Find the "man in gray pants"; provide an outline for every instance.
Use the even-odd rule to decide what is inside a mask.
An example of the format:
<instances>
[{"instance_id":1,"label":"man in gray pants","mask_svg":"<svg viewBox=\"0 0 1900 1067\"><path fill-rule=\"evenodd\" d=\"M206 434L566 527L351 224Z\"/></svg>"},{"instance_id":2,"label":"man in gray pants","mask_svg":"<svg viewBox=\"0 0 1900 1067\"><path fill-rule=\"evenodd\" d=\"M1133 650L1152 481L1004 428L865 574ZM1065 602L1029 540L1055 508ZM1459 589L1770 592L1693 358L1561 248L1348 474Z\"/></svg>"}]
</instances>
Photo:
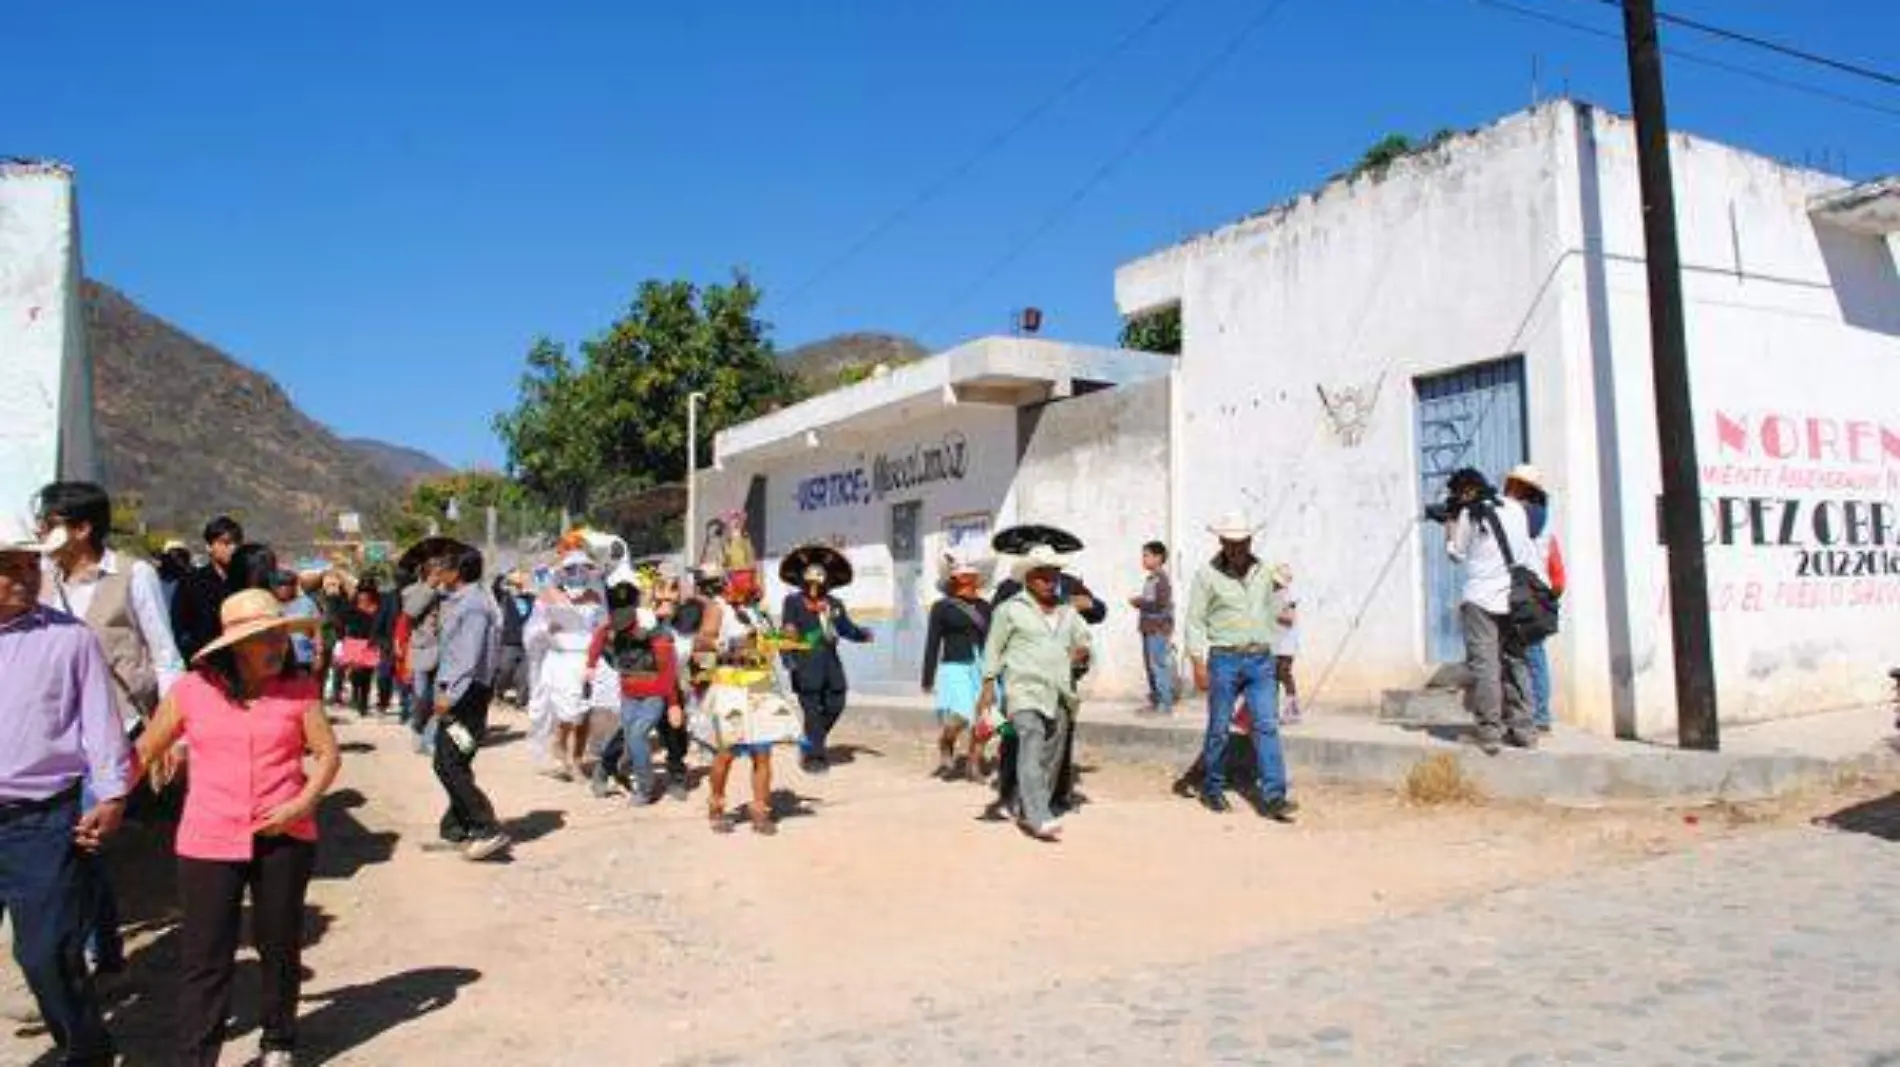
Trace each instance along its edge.
<instances>
[{"instance_id":1,"label":"man in gray pants","mask_svg":"<svg viewBox=\"0 0 1900 1067\"><path fill-rule=\"evenodd\" d=\"M1042 841L1058 840L1061 821L1052 814L1051 805L1068 730L1072 729L1076 702L1075 667L1085 664L1092 646L1088 626L1073 606L1057 594L1065 561L1048 547L1038 545L1017 562L1014 573L1025 589L1000 605L993 615L983 659L983 681L975 712L980 723L995 705L998 676L1006 680L1009 723L1019 741L1017 758L1019 821L1024 832Z\"/></svg>"},{"instance_id":2,"label":"man in gray pants","mask_svg":"<svg viewBox=\"0 0 1900 1067\"><path fill-rule=\"evenodd\" d=\"M1535 748L1538 734L1533 723L1525 645L1509 621L1511 572L1502 538L1508 543L1509 559L1526 560L1534 558L1526 514L1521 504L1507 497L1500 498L1481 473L1468 467L1452 474L1448 487L1452 514L1447 525L1447 552L1463 568L1465 581L1460 611L1470 682L1467 700L1476 722L1478 744L1486 754L1496 755L1502 743L1525 749Z\"/></svg>"}]
</instances>

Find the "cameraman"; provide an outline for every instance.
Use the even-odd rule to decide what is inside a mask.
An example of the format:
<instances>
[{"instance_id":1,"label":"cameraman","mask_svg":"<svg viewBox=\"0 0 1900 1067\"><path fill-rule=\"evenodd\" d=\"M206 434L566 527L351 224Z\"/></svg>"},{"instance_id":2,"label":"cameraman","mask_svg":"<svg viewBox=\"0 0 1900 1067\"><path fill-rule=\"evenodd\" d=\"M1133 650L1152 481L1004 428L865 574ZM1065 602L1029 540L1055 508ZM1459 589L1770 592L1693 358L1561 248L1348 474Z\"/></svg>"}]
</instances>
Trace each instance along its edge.
<instances>
[{"instance_id":1,"label":"cameraman","mask_svg":"<svg viewBox=\"0 0 1900 1067\"><path fill-rule=\"evenodd\" d=\"M1460 614L1470 678L1469 705L1476 720L1478 745L1487 754L1496 755L1502 743L1525 749L1535 748L1537 735L1532 719L1526 648L1509 619L1512 578L1505 551L1507 544L1511 559L1527 566L1535 558L1525 510L1518 501L1500 496L1479 471L1464 467L1449 478L1446 505L1427 514L1446 525L1448 555L1463 567L1465 578Z\"/></svg>"}]
</instances>

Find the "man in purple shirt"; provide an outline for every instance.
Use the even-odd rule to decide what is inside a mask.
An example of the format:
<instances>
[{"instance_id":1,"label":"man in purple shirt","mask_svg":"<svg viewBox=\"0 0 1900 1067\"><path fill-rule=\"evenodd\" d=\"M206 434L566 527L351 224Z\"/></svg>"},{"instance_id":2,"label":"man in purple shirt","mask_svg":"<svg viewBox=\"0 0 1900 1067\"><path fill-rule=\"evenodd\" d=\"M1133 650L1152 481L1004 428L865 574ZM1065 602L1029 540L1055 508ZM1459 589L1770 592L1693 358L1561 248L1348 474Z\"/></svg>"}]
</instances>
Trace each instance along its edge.
<instances>
[{"instance_id":1,"label":"man in purple shirt","mask_svg":"<svg viewBox=\"0 0 1900 1067\"><path fill-rule=\"evenodd\" d=\"M92 891L83 852L92 852L119 826L131 778L130 753L113 700L111 678L99 640L82 621L38 604L43 556L57 545L39 541L28 524L11 515L0 515L0 906L12 921L15 956L65 1064L111 1064L114 1051L83 956ZM81 813L81 784L88 780L98 803Z\"/></svg>"}]
</instances>

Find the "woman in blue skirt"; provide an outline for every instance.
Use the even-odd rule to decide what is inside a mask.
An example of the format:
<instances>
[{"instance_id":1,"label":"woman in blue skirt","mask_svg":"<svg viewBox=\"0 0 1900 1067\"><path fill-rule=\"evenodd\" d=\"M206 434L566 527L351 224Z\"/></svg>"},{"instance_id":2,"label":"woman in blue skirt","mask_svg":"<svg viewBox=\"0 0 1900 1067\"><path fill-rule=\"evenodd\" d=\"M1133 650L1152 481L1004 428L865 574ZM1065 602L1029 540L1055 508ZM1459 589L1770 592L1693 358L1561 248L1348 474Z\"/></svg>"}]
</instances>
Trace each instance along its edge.
<instances>
[{"instance_id":1,"label":"woman in blue skirt","mask_svg":"<svg viewBox=\"0 0 1900 1067\"><path fill-rule=\"evenodd\" d=\"M934 604L928 618L922 677L922 689L934 694L938 720L942 728L939 738L940 761L935 776L946 782L981 776L981 744L974 729L970 729L967 755L957 757L958 737L972 725L980 685L981 655L987 635L992 606L982 597L980 568L964 560L953 565L948 584L948 594Z\"/></svg>"}]
</instances>

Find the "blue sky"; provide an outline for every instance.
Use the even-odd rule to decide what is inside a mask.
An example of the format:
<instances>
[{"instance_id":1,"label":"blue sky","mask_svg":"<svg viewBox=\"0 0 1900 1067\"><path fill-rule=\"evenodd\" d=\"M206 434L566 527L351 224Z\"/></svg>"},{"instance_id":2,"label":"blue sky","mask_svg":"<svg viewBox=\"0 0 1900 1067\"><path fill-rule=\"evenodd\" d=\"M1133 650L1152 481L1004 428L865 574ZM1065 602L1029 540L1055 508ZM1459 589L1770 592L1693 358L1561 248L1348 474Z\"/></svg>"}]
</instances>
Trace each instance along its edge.
<instances>
[{"instance_id":1,"label":"blue sky","mask_svg":"<svg viewBox=\"0 0 1900 1067\"><path fill-rule=\"evenodd\" d=\"M511 403L523 352L538 334L575 343L609 323L646 276L721 280L742 266L768 291L767 315L781 349L848 329L906 332L935 348L1006 327L1011 307L1043 307L1047 334L1091 343L1113 340L1112 270L1119 263L1285 198L1344 168L1381 135L1480 125L1530 102L1534 58L1547 94L1561 89L1621 109L1628 98L1620 45L1468 0L1289 0L1147 138L1130 144L1267 2L1260 0L1019 0L670 3L339 0L327 3L95 1L14 5L8 16L0 155L57 157L78 168L88 272L279 380L305 410L344 433L414 444L457 464L501 460L488 419ZM1784 90L1714 69L1670 63L1671 119L1676 126L1798 161L1828 153L1856 177L1900 171L1900 116ZM1900 4L1890 0L1664 0L1663 8L1887 70L1900 69ZM1669 30L1667 44L1900 110L1900 92ZM811 285L817 270L1064 86L1099 64L1095 73L900 225ZM1510 1L1614 32L1617 13L1589 0ZM1126 158L1003 271L988 269L1046 222L1106 161ZM1168 15L1105 65L1100 57L1165 7Z\"/></svg>"}]
</instances>

